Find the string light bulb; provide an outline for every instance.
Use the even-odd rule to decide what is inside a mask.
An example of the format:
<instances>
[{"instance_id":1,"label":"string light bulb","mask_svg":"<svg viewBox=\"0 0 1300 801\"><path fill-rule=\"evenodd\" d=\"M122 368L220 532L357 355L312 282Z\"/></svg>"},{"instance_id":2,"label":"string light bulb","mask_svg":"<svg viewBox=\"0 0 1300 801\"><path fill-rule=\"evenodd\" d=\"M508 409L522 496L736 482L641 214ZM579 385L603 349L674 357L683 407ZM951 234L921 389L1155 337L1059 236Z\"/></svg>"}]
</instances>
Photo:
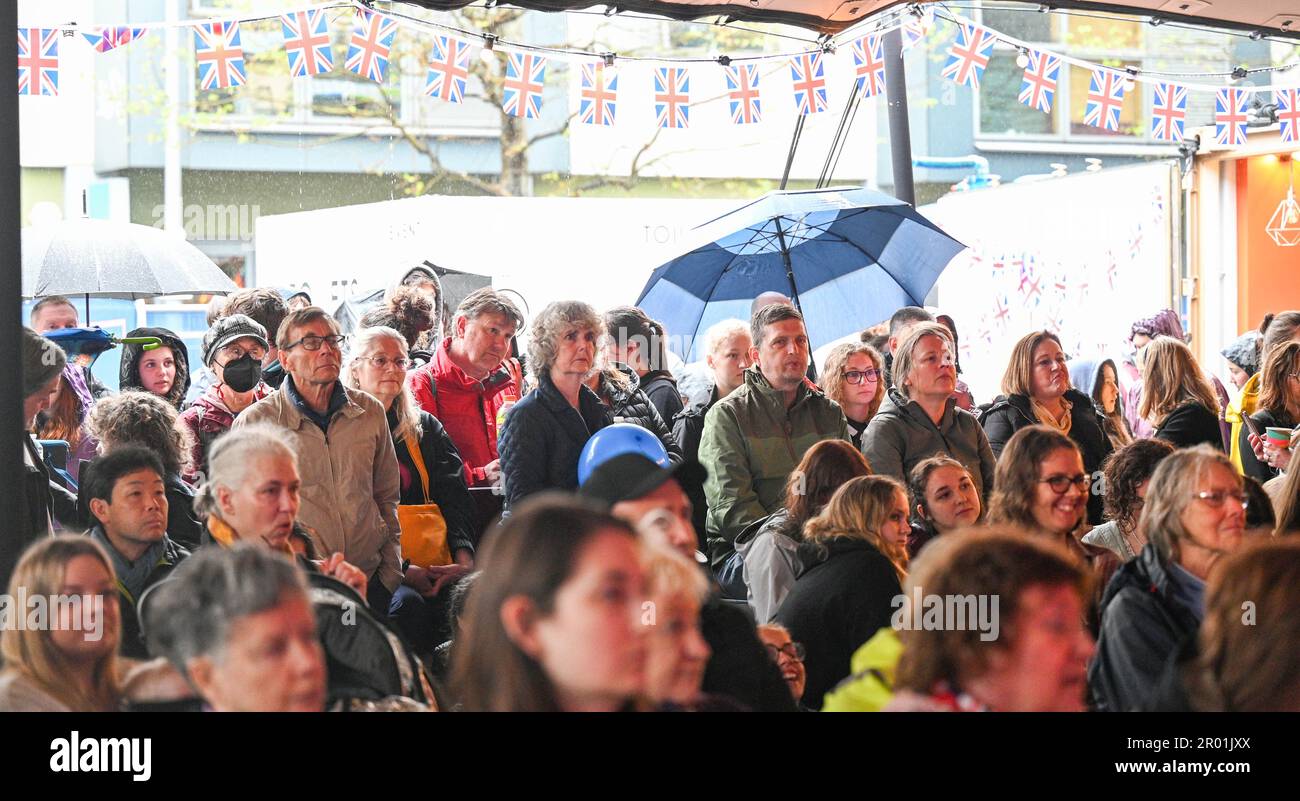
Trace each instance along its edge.
<instances>
[{"instance_id":1,"label":"string light bulb","mask_svg":"<svg viewBox=\"0 0 1300 801\"><path fill-rule=\"evenodd\" d=\"M1024 69L1028 67L1030 62L1030 59L1027 48L1021 47L1019 49L1019 53L1016 59L1016 64L1018 68Z\"/></svg>"},{"instance_id":2,"label":"string light bulb","mask_svg":"<svg viewBox=\"0 0 1300 801\"><path fill-rule=\"evenodd\" d=\"M1132 91L1136 85L1136 70L1129 68L1126 73L1123 83L1123 87L1126 93Z\"/></svg>"},{"instance_id":3,"label":"string light bulb","mask_svg":"<svg viewBox=\"0 0 1300 801\"><path fill-rule=\"evenodd\" d=\"M479 54L481 60L490 64L496 61L496 57L494 47L499 37L495 34L487 33L482 36L484 36L483 46Z\"/></svg>"}]
</instances>

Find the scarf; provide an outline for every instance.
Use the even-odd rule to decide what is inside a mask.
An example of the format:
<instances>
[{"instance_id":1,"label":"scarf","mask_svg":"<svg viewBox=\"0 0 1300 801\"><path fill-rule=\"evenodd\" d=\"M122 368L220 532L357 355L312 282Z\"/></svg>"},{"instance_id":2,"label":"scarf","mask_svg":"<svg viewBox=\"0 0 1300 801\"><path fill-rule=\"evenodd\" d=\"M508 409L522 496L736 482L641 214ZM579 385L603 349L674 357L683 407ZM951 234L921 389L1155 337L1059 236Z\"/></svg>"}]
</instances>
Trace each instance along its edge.
<instances>
[{"instance_id":1,"label":"scarf","mask_svg":"<svg viewBox=\"0 0 1300 801\"><path fill-rule=\"evenodd\" d=\"M234 529L214 514L209 517L207 522L208 530L214 541L224 548L229 548L241 539ZM283 547L276 550L291 557L297 555L287 540ZM293 539L292 534L289 540Z\"/></svg>"},{"instance_id":2,"label":"scarf","mask_svg":"<svg viewBox=\"0 0 1300 801\"><path fill-rule=\"evenodd\" d=\"M1052 416L1051 412L1031 397L1030 400L1031 408L1039 422L1067 435L1069 434L1072 424L1072 404L1062 397L1061 402L1064 409L1063 417L1059 421Z\"/></svg>"}]
</instances>

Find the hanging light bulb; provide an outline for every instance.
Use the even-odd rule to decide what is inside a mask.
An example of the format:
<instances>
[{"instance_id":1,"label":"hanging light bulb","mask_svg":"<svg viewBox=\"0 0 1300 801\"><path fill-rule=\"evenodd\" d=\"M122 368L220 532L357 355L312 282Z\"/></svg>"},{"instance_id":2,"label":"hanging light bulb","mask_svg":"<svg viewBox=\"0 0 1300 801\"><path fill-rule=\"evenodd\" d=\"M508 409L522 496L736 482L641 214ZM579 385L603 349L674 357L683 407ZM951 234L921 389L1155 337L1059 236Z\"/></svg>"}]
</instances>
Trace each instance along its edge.
<instances>
[{"instance_id":1,"label":"hanging light bulb","mask_svg":"<svg viewBox=\"0 0 1300 801\"><path fill-rule=\"evenodd\" d=\"M489 33L485 33L484 38L483 45L479 53L480 59L486 63L491 64L495 62L496 56L494 49L496 41L499 37L495 34Z\"/></svg>"},{"instance_id":2,"label":"hanging light bulb","mask_svg":"<svg viewBox=\"0 0 1300 801\"><path fill-rule=\"evenodd\" d=\"M1292 247L1300 245L1300 204L1296 203L1294 188L1294 167L1295 161L1294 154L1290 160L1291 168L1291 179L1286 198L1279 203L1266 228L1268 234L1279 247Z\"/></svg>"},{"instance_id":3,"label":"hanging light bulb","mask_svg":"<svg viewBox=\"0 0 1300 801\"><path fill-rule=\"evenodd\" d=\"M1136 85L1136 71L1132 69L1128 69L1126 72L1126 76L1123 81L1123 87L1126 92L1132 91Z\"/></svg>"},{"instance_id":4,"label":"hanging light bulb","mask_svg":"<svg viewBox=\"0 0 1300 801\"><path fill-rule=\"evenodd\" d=\"M1017 67L1024 69L1028 67L1030 60L1027 49L1022 46L1016 59Z\"/></svg>"}]
</instances>

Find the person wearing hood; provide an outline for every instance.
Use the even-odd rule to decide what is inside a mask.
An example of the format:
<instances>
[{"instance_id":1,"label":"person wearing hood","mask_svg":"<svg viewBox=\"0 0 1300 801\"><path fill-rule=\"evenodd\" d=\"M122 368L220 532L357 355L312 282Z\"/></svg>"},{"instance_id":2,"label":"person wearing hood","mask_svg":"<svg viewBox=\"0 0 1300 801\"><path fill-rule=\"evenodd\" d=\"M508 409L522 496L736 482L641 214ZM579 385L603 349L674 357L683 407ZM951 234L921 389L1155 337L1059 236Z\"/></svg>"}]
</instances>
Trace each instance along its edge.
<instances>
[{"instance_id":1,"label":"person wearing hood","mask_svg":"<svg viewBox=\"0 0 1300 801\"><path fill-rule=\"evenodd\" d=\"M903 482L920 462L932 456L945 454L961 463L971 475L982 500L986 502L993 488L995 457L986 434L975 415L957 407L953 395L956 381L955 360L950 331L940 323L917 323L896 350L893 376L894 384L864 433L862 451L874 471Z\"/></svg>"},{"instance_id":2,"label":"person wearing hood","mask_svg":"<svg viewBox=\"0 0 1300 801\"><path fill-rule=\"evenodd\" d=\"M1229 373L1231 382L1238 390L1242 389L1249 379L1258 373L1260 365L1260 343L1261 335L1259 331L1248 331L1236 339L1221 351L1229 366Z\"/></svg>"},{"instance_id":3,"label":"person wearing hood","mask_svg":"<svg viewBox=\"0 0 1300 801\"><path fill-rule=\"evenodd\" d=\"M1155 428L1139 414L1142 390L1142 379L1138 355L1153 338L1163 335L1186 341L1182 326L1177 313L1170 309L1165 309L1150 317L1140 319L1132 324L1129 340L1133 350L1125 356L1124 363L1127 387L1124 397L1124 412L1134 436L1141 438L1152 437Z\"/></svg>"},{"instance_id":4,"label":"person wearing hood","mask_svg":"<svg viewBox=\"0 0 1300 801\"><path fill-rule=\"evenodd\" d=\"M1255 414L1259 410L1258 406L1262 380L1257 372L1247 380L1238 396L1229 403L1224 414L1225 421L1230 425L1229 448L1230 459L1240 472L1244 469L1241 448L1243 442L1242 429L1244 425L1241 418ZM1300 311L1291 310L1266 315L1258 329L1261 335L1257 357L1257 364L1261 363L1273 347L1286 342L1300 339Z\"/></svg>"},{"instance_id":5,"label":"person wearing hood","mask_svg":"<svg viewBox=\"0 0 1300 801\"><path fill-rule=\"evenodd\" d=\"M230 429L236 416L245 409L264 398L272 391L262 380L262 362L270 348L265 328L244 314L234 314L218 320L204 335L202 346L202 358L206 367L213 372L216 382L180 415L179 424L188 431L192 439L190 465L182 477L196 487L201 474L206 471L208 450L215 439Z\"/></svg>"},{"instance_id":6,"label":"person wearing hood","mask_svg":"<svg viewBox=\"0 0 1300 801\"><path fill-rule=\"evenodd\" d=\"M184 342L173 332L165 328L141 327L130 331L126 337L155 337L162 341L157 347L150 348L146 345L128 343L123 345L119 378L119 389L124 392L134 390L144 391L161 397L179 412L182 406L190 385L190 374L187 351Z\"/></svg>"},{"instance_id":7,"label":"person wearing hood","mask_svg":"<svg viewBox=\"0 0 1300 801\"><path fill-rule=\"evenodd\" d=\"M433 312L433 325L421 334L411 349L423 352L432 352L444 335L443 323L449 315L446 307L445 294L439 276L431 263L426 261L407 270L397 282L397 287L413 287L432 300Z\"/></svg>"},{"instance_id":8,"label":"person wearing hood","mask_svg":"<svg viewBox=\"0 0 1300 801\"><path fill-rule=\"evenodd\" d=\"M682 460L682 452L668 426L650 399L640 387L640 381L635 371L631 366L617 362L609 362L586 378L586 386L596 393L604 405L611 410L614 422L627 422L635 424L651 432L661 441L673 462L679 464Z\"/></svg>"},{"instance_id":9,"label":"person wearing hood","mask_svg":"<svg viewBox=\"0 0 1300 801\"><path fill-rule=\"evenodd\" d=\"M1102 424L1103 430L1112 445L1112 450L1118 450L1133 441L1132 431L1123 413L1121 389L1118 382L1118 370L1114 361L1110 359L1085 359L1071 359L1069 365L1070 381L1074 388L1089 395Z\"/></svg>"},{"instance_id":10,"label":"person wearing hood","mask_svg":"<svg viewBox=\"0 0 1300 801\"><path fill-rule=\"evenodd\" d=\"M296 290L290 287L281 287L276 290L284 300L290 312L313 305L314 304L310 295L306 290Z\"/></svg>"},{"instance_id":11,"label":"person wearing hood","mask_svg":"<svg viewBox=\"0 0 1300 801\"><path fill-rule=\"evenodd\" d=\"M620 306L605 312L604 319L608 333L604 345L604 355L607 363L621 362L635 371L640 387L664 421L671 421L685 407L676 381L668 367L666 334L662 324L652 319L642 310L633 306Z\"/></svg>"}]
</instances>

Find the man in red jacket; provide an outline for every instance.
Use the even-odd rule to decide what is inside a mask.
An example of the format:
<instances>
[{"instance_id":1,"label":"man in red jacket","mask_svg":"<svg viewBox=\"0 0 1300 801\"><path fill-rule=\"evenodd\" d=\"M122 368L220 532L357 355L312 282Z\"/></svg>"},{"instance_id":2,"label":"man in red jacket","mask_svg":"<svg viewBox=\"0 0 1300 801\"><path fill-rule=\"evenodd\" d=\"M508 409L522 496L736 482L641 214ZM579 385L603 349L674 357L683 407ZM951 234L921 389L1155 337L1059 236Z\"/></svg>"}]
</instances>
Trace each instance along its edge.
<instances>
[{"instance_id":1,"label":"man in red jacket","mask_svg":"<svg viewBox=\"0 0 1300 801\"><path fill-rule=\"evenodd\" d=\"M429 364L410 373L409 383L417 403L443 424L464 462L467 482L471 487L491 486L499 480L500 472L497 445L497 430L509 406L519 398L521 385L519 364L511 356L511 340L524 318L509 298L488 287L469 293L456 310L452 336L444 339L436 349Z\"/></svg>"}]
</instances>

